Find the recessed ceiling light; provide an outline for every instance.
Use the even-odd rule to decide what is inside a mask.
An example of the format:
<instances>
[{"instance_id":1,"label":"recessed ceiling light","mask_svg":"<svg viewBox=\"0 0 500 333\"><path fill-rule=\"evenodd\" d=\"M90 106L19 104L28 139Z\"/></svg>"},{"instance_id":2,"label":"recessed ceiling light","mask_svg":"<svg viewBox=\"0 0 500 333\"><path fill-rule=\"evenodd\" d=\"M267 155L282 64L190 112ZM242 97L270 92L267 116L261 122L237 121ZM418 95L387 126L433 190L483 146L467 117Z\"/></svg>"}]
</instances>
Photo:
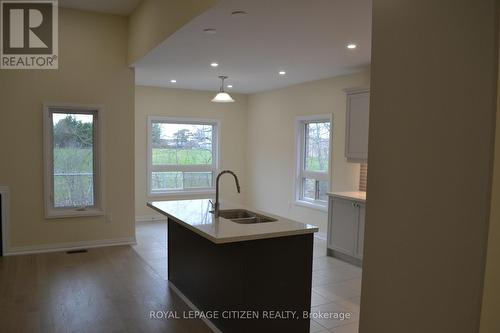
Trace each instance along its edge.
<instances>
[{"instance_id":1,"label":"recessed ceiling light","mask_svg":"<svg viewBox=\"0 0 500 333\"><path fill-rule=\"evenodd\" d=\"M217 67L220 65L218 63L214 62L213 62L209 65L212 67Z\"/></svg>"},{"instance_id":2,"label":"recessed ceiling light","mask_svg":"<svg viewBox=\"0 0 500 333\"><path fill-rule=\"evenodd\" d=\"M286 72L284 71L279 71L279 75L286 75Z\"/></svg>"},{"instance_id":3,"label":"recessed ceiling light","mask_svg":"<svg viewBox=\"0 0 500 333\"><path fill-rule=\"evenodd\" d=\"M352 43L350 44L348 44L347 47L349 49L353 49L357 48L357 45Z\"/></svg>"},{"instance_id":4,"label":"recessed ceiling light","mask_svg":"<svg viewBox=\"0 0 500 333\"><path fill-rule=\"evenodd\" d=\"M227 88L233 88L233 85L229 84L228 86L227 84Z\"/></svg>"},{"instance_id":5,"label":"recessed ceiling light","mask_svg":"<svg viewBox=\"0 0 500 333\"><path fill-rule=\"evenodd\" d=\"M231 15L234 16L243 16L249 14L245 11L241 10L238 10L231 12Z\"/></svg>"},{"instance_id":6,"label":"recessed ceiling light","mask_svg":"<svg viewBox=\"0 0 500 333\"><path fill-rule=\"evenodd\" d=\"M175 79L171 79L170 81L171 83L175 83L178 81Z\"/></svg>"},{"instance_id":7,"label":"recessed ceiling light","mask_svg":"<svg viewBox=\"0 0 500 333\"><path fill-rule=\"evenodd\" d=\"M216 29L212 28L207 28L203 30L204 33L209 34L216 34L217 30L216 32Z\"/></svg>"}]
</instances>

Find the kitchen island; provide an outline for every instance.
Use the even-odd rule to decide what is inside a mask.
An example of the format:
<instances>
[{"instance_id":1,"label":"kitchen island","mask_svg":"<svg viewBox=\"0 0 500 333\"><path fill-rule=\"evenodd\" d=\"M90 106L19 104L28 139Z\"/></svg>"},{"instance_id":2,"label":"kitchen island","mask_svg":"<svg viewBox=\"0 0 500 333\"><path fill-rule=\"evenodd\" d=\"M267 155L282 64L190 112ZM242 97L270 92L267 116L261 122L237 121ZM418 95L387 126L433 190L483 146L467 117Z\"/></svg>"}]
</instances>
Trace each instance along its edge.
<instances>
[{"instance_id":1,"label":"kitchen island","mask_svg":"<svg viewBox=\"0 0 500 333\"><path fill-rule=\"evenodd\" d=\"M317 227L297 222L254 210L248 211L236 206L221 203L221 217L217 218L210 212L212 206L208 199L161 201L149 202L148 206L168 217L168 279L171 286L198 309L210 317L211 326L222 332L309 332L309 319L307 315L310 311L313 249L313 233L319 231Z\"/></svg>"}]
</instances>

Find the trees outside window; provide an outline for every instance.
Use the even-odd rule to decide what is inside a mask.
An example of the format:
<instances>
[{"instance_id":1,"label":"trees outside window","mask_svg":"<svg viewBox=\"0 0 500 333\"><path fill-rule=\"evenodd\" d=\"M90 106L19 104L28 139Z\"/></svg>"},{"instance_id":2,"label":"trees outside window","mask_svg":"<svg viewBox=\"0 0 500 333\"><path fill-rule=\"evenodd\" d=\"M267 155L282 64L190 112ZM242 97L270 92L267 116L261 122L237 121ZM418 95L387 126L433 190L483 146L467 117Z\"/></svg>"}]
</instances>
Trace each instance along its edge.
<instances>
[{"instance_id":1,"label":"trees outside window","mask_svg":"<svg viewBox=\"0 0 500 333\"><path fill-rule=\"evenodd\" d=\"M317 117L298 118L297 122L298 134L298 149L299 155L297 163L296 200L300 202L304 202L322 206L326 206L327 198L326 194L329 190L330 186L330 154L331 122L329 117L321 116Z\"/></svg>"},{"instance_id":2,"label":"trees outside window","mask_svg":"<svg viewBox=\"0 0 500 333\"><path fill-rule=\"evenodd\" d=\"M217 165L217 136L218 126L216 121L205 121L179 120L167 118L150 118L149 125L149 138L150 142L149 155L149 170L148 174L149 180L150 194L154 194L197 191L213 189L213 180Z\"/></svg>"},{"instance_id":3,"label":"trees outside window","mask_svg":"<svg viewBox=\"0 0 500 333\"><path fill-rule=\"evenodd\" d=\"M100 160L99 147L100 141L99 130L99 108L81 106L46 106L44 113L44 144L46 203L46 209L48 217L53 217L69 215L88 215L102 212L101 207Z\"/></svg>"}]
</instances>

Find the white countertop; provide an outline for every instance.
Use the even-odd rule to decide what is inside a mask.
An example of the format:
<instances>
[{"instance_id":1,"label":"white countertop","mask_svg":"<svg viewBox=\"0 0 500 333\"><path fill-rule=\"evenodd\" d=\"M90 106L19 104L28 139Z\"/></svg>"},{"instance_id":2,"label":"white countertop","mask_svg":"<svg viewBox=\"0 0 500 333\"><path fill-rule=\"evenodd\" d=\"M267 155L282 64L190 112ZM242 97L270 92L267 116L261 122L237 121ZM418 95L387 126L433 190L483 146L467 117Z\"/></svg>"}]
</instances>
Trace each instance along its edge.
<instances>
[{"instance_id":1,"label":"white countertop","mask_svg":"<svg viewBox=\"0 0 500 333\"><path fill-rule=\"evenodd\" d=\"M366 201L366 192L362 191L348 191L344 192L331 192L327 193L327 195L346 199L359 201L364 202Z\"/></svg>"},{"instance_id":2,"label":"white countertop","mask_svg":"<svg viewBox=\"0 0 500 333\"><path fill-rule=\"evenodd\" d=\"M148 206L198 234L213 242L218 244L261 239L313 233L318 231L318 227L313 225L305 224L242 206L222 202L219 209L245 209L277 219L278 221L262 223L244 224L240 224L221 217L217 218L210 212L211 206L208 199L197 199L194 200L156 201L147 203Z\"/></svg>"}]
</instances>

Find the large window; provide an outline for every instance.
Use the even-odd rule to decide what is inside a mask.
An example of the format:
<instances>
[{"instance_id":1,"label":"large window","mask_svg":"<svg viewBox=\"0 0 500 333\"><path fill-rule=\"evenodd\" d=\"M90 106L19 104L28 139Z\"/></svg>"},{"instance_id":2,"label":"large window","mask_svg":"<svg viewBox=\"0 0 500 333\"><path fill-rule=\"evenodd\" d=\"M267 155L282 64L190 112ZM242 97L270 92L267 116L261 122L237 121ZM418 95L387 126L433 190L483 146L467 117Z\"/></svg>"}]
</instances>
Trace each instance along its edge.
<instances>
[{"instance_id":1,"label":"large window","mask_svg":"<svg viewBox=\"0 0 500 333\"><path fill-rule=\"evenodd\" d=\"M155 117L150 117L148 124L149 155L148 160L149 167L148 173L149 195L160 195L183 192L190 193L212 191L214 186L214 177L218 164L218 152L217 145L218 125L216 121L208 120L178 119Z\"/></svg>"},{"instance_id":2,"label":"large window","mask_svg":"<svg viewBox=\"0 0 500 333\"><path fill-rule=\"evenodd\" d=\"M298 150L297 169L296 192L296 199L297 203L320 208L326 207L327 201L327 195L330 185L330 151L331 123L330 116L316 116L314 117L306 117L297 119L298 137Z\"/></svg>"},{"instance_id":3,"label":"large window","mask_svg":"<svg viewBox=\"0 0 500 333\"><path fill-rule=\"evenodd\" d=\"M44 106L44 149L45 171L45 205L47 217L60 217L102 214L101 198L100 145L100 112L98 107L67 106Z\"/></svg>"}]
</instances>

